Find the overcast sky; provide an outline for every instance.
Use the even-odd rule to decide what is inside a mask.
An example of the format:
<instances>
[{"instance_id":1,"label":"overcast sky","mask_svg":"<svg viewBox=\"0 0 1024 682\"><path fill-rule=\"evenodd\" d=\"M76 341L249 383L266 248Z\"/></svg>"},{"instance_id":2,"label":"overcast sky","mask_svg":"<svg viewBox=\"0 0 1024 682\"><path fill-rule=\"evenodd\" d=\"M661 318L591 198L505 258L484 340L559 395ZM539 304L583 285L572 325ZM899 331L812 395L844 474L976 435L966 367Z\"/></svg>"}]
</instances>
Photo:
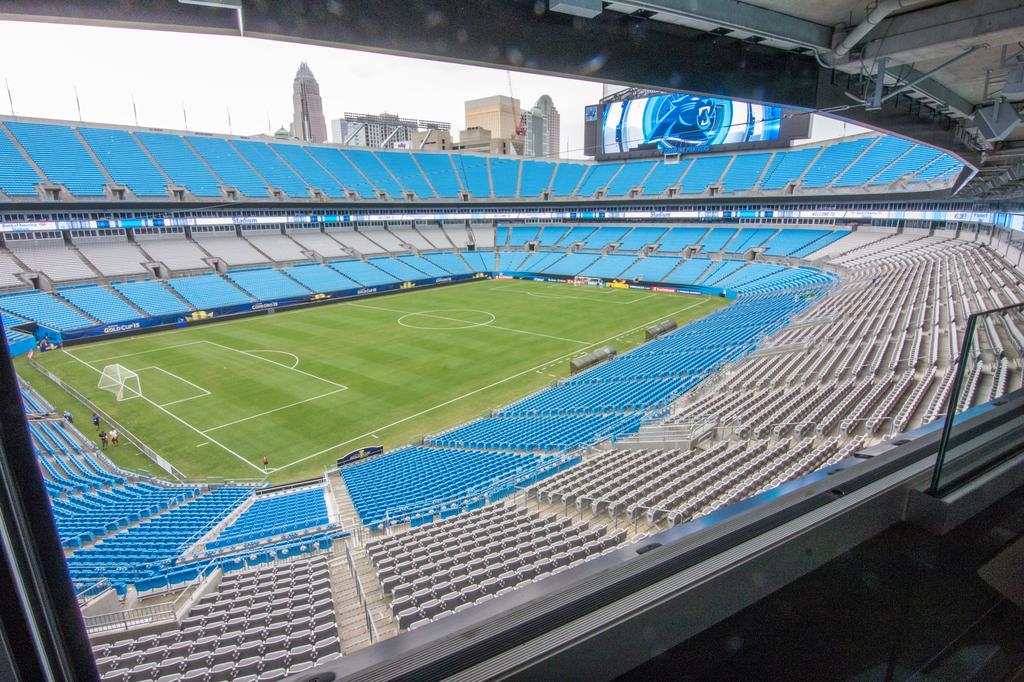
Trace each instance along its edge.
<instances>
[{"instance_id":1,"label":"overcast sky","mask_svg":"<svg viewBox=\"0 0 1024 682\"><path fill-rule=\"evenodd\" d=\"M385 111L408 117L447 121L456 132L464 127L464 100L499 94L512 94L528 109L543 94L550 94L561 114L561 150L582 148L583 107L601 99L601 84L340 49L247 38L51 24L0 22L0 78L9 81L16 115L77 120L76 86L84 121L134 125L131 98L134 93L139 125L184 129L182 103L187 111L189 130L228 133L228 108L232 133L244 135L263 133L289 124L292 116L292 81L300 62L306 60L319 83L327 121L350 112L378 114ZM6 92L0 91L0 113L10 114Z\"/></svg>"},{"instance_id":2,"label":"overcast sky","mask_svg":"<svg viewBox=\"0 0 1024 682\"><path fill-rule=\"evenodd\" d=\"M349 112L377 114L385 111L407 117L447 121L455 132L464 128L464 100L511 92L528 109L542 93L550 95L561 114L561 155L581 158L583 138L583 107L601 99L602 86L596 83L340 49L247 38L55 24L0 22L0 80L6 79L12 95L15 115L77 120L76 88L83 121L134 125L133 96L140 126L185 129L184 108L190 130L245 135L271 132L289 124L292 114L291 87L299 63L306 60L319 82L328 122ZM814 139L858 132L839 123L814 123ZM11 114L6 93L0 90L0 113Z\"/></svg>"}]
</instances>

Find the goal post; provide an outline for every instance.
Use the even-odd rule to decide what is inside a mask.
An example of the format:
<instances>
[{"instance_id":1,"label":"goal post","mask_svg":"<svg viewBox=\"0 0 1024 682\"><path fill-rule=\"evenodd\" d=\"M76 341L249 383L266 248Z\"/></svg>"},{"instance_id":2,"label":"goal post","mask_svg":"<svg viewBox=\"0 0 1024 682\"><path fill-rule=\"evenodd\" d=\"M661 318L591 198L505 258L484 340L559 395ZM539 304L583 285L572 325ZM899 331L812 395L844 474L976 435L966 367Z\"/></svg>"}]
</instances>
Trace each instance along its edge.
<instances>
[{"instance_id":1,"label":"goal post","mask_svg":"<svg viewBox=\"0 0 1024 682\"><path fill-rule=\"evenodd\" d=\"M121 401L142 396L140 379L137 373L119 364L110 364L103 368L97 388L114 393L117 401Z\"/></svg>"},{"instance_id":2,"label":"goal post","mask_svg":"<svg viewBox=\"0 0 1024 682\"><path fill-rule=\"evenodd\" d=\"M603 286L604 282L602 278L596 277L577 276L573 278L572 284L575 286Z\"/></svg>"}]
</instances>

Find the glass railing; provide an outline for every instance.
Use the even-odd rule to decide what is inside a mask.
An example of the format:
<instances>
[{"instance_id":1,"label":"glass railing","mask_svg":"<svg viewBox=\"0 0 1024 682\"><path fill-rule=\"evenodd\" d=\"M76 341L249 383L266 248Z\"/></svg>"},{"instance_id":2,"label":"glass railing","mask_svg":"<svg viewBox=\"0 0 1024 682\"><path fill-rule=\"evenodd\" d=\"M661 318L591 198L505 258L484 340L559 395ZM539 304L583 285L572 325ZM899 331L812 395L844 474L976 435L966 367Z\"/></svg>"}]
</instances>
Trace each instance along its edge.
<instances>
[{"instance_id":1,"label":"glass railing","mask_svg":"<svg viewBox=\"0 0 1024 682\"><path fill-rule=\"evenodd\" d=\"M980 449L972 448L964 431L964 424L986 404L999 401L1004 395L1021 388L1024 365L1024 303L971 315L968 319L957 364L948 370L953 373L938 454L930 488L932 494L941 494L976 476L1007 454L997 447Z\"/></svg>"}]
</instances>

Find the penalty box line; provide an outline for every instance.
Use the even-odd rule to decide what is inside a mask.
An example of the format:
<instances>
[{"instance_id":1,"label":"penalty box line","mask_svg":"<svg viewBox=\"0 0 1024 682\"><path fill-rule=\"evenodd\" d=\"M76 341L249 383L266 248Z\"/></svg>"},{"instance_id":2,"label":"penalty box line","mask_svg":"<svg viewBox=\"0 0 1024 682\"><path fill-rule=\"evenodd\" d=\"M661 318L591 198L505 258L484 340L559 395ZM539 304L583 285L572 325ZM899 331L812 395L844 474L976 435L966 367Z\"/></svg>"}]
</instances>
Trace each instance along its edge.
<instances>
[{"instance_id":1,"label":"penalty box line","mask_svg":"<svg viewBox=\"0 0 1024 682\"><path fill-rule=\"evenodd\" d=\"M191 386L201 392L199 395L192 396L160 404L162 408L211 395L210 391L182 377L157 366L148 366L135 371L140 372L148 370L155 370L163 373Z\"/></svg>"},{"instance_id":2,"label":"penalty box line","mask_svg":"<svg viewBox=\"0 0 1024 682\"><path fill-rule=\"evenodd\" d=\"M190 429L257 471L262 475L265 474L264 470L236 452L203 432L144 395L140 395L139 397L184 426ZM102 370L82 359L76 356L65 349L60 349L63 353L96 372L102 376Z\"/></svg>"},{"instance_id":3,"label":"penalty box line","mask_svg":"<svg viewBox=\"0 0 1024 682\"><path fill-rule=\"evenodd\" d=\"M271 472L281 471L295 465L322 455L359 440L373 436L378 433L459 401L495 387L517 378L544 368L551 364L573 356L584 348L580 348L555 358L547 360L540 364L446 401L386 425L379 426L363 434L338 443L271 470ZM661 316L630 329L584 347L595 347L636 331L670 318L675 315L705 304L713 299L707 298Z\"/></svg>"}]
</instances>

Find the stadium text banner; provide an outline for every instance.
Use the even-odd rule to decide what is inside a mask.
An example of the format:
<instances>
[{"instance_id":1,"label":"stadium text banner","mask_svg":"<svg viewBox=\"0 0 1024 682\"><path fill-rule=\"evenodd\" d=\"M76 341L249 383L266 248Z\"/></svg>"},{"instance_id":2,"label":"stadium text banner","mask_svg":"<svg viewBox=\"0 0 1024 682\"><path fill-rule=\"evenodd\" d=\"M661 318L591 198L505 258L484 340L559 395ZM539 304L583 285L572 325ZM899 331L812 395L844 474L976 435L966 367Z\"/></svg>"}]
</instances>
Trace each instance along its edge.
<instances>
[{"instance_id":1,"label":"stadium text banner","mask_svg":"<svg viewBox=\"0 0 1024 682\"><path fill-rule=\"evenodd\" d=\"M302 214L275 216L174 217L68 221L21 221L0 223L0 233L84 229L132 229L154 227L185 227L271 225L314 225L342 223L391 222L553 220L583 220L588 221L669 219L673 220L770 219L833 220L841 221L866 220L923 220L980 224L991 224L1016 230L1024 230L1024 215L1003 213L907 210L878 210L856 209L841 210L785 209L739 210L707 210L656 208L610 208L595 210L564 209L560 210L481 210L477 209L423 212L413 210L402 212L343 214Z\"/></svg>"}]
</instances>

